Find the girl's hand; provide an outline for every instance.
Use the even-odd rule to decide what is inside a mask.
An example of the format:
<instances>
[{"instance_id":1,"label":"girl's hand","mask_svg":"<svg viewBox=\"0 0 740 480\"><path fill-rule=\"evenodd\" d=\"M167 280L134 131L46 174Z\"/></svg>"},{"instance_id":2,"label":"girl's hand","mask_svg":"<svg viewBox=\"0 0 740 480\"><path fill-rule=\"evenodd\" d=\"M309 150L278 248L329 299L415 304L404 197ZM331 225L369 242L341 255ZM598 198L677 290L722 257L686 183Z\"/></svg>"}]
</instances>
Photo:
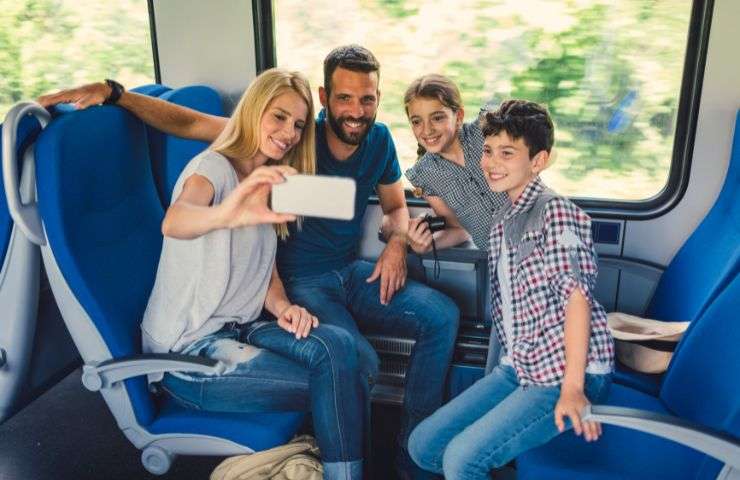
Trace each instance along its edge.
<instances>
[{"instance_id":1,"label":"girl's hand","mask_svg":"<svg viewBox=\"0 0 740 480\"><path fill-rule=\"evenodd\" d=\"M589 421L583 421L580 416L580 412L590 403L584 394L582 388L561 386L561 393L554 410L555 418L555 423L559 431L563 432L565 429L564 417L569 417L573 426L574 431L578 435L584 434L584 439L589 442L597 440L602 432L600 423Z\"/></svg>"},{"instance_id":2,"label":"girl's hand","mask_svg":"<svg viewBox=\"0 0 740 480\"><path fill-rule=\"evenodd\" d=\"M410 247L418 254L423 254L432 250L432 234L429 230L427 221L425 223L423 214L422 216L409 220L408 232L407 234Z\"/></svg>"},{"instance_id":3,"label":"girl's hand","mask_svg":"<svg viewBox=\"0 0 740 480\"><path fill-rule=\"evenodd\" d=\"M317 318L311 314L304 308L293 304L283 310L277 320L278 326L291 333L295 334L296 339L306 338L312 328L318 327L319 323Z\"/></svg>"},{"instance_id":4,"label":"girl's hand","mask_svg":"<svg viewBox=\"0 0 740 480\"><path fill-rule=\"evenodd\" d=\"M217 207L223 219L223 224L228 228L236 228L271 223L282 223L296 220L296 215L274 213L267 205L272 185L284 182L286 175L291 175L298 172L293 168L288 166L261 166L254 170L249 176L242 180L239 184Z\"/></svg>"}]
</instances>

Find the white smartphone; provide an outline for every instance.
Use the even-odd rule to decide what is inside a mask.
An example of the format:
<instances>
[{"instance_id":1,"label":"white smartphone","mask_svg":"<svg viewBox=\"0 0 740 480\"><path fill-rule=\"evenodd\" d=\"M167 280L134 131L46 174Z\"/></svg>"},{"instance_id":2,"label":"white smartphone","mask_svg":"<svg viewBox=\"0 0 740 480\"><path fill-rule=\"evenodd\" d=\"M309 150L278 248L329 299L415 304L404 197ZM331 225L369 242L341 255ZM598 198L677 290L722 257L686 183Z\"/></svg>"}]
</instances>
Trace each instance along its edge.
<instances>
[{"instance_id":1,"label":"white smartphone","mask_svg":"<svg viewBox=\"0 0 740 480\"><path fill-rule=\"evenodd\" d=\"M296 174L287 176L285 182L273 185L271 196L271 209L278 213L286 213L304 216L344 220L350 220L354 217L356 188L355 180L350 178L330 176Z\"/></svg>"}]
</instances>

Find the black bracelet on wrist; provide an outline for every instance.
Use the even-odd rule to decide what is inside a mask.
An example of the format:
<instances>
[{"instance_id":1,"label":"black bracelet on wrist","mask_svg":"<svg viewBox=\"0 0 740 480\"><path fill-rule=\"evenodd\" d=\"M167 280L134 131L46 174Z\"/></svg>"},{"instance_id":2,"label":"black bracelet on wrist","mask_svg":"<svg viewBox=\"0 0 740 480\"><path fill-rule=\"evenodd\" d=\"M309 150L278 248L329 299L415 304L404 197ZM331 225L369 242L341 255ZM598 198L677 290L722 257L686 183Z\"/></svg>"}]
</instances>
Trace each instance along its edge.
<instances>
[{"instance_id":1,"label":"black bracelet on wrist","mask_svg":"<svg viewBox=\"0 0 740 480\"><path fill-rule=\"evenodd\" d=\"M105 79L105 83L111 88L111 92L108 97L104 100L103 104L108 105L115 105L119 100L121 96L125 89L122 85L114 80L110 79Z\"/></svg>"}]
</instances>

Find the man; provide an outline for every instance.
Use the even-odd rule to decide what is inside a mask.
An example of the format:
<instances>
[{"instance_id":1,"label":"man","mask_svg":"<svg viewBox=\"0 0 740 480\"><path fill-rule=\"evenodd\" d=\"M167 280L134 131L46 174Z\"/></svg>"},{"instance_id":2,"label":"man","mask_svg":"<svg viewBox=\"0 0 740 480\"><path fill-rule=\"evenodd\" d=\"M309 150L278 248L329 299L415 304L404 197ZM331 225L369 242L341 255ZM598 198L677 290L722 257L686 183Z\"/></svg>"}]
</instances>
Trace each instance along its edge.
<instances>
[{"instance_id":1,"label":"man","mask_svg":"<svg viewBox=\"0 0 740 480\"><path fill-rule=\"evenodd\" d=\"M343 327L352 333L357 343L359 360L368 392L378 372L379 361L376 353L360 332L388 334L414 338L416 342L409 362L399 442L401 449L397 464L402 477L413 468L407 452L408 437L412 429L441 405L446 374L452 354L459 320L459 309L448 297L420 283L406 279L406 229L409 221L396 151L387 127L375 122L379 101L379 63L371 52L357 44L335 48L324 60L324 86L319 88L319 98L324 109L317 120L317 174L355 178L357 185L355 218L349 221L305 218L300 229L292 225L289 238L278 247L278 270L292 301L303 305L323 322ZM203 114L156 99L120 90L114 82L88 85L39 98L43 106L69 101L81 108L118 98L116 102L159 130L182 137L213 141L227 123L225 118ZM372 191L377 193L384 216L382 224L388 243L375 264L357 259L362 232L362 220Z\"/></svg>"}]
</instances>

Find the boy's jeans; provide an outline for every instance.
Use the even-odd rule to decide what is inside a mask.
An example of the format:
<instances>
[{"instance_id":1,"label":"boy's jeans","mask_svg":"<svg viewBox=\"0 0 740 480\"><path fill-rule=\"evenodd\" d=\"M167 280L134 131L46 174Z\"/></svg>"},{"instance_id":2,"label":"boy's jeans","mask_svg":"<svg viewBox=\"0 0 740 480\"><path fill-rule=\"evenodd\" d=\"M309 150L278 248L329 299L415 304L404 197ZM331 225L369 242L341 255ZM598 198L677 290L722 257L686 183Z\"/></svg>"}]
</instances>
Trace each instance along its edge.
<instances>
[{"instance_id":1,"label":"boy's jeans","mask_svg":"<svg viewBox=\"0 0 740 480\"><path fill-rule=\"evenodd\" d=\"M379 362L377 354L361 333L378 333L416 339L407 370L400 438L401 449L406 449L409 434L418 423L436 410L442 403L446 375L453 352L459 321L459 309L449 297L420 283L409 279L404 288L395 293L388 305L381 305L379 292L380 280L370 283L366 281L374 269L374 264L366 261L356 260L342 269L305 277L291 277L284 282L291 301L306 308L325 325L334 325L351 333L356 341L361 376L371 382L377 377Z\"/></svg>"},{"instance_id":2,"label":"boy's jeans","mask_svg":"<svg viewBox=\"0 0 740 480\"><path fill-rule=\"evenodd\" d=\"M182 353L204 356L224 361L228 367L225 375L209 376L198 374L167 374L162 382L162 388L178 401L188 407L210 411L241 412L311 411L314 429L321 452L325 478L333 480L349 480L360 479L362 475L363 412L365 401L356 362L357 353L354 338L344 330L330 325L323 325L311 330L309 337L299 340L292 334L279 327L275 321L259 321L234 329L225 329L196 341Z\"/></svg>"},{"instance_id":3,"label":"boy's jeans","mask_svg":"<svg viewBox=\"0 0 740 480\"><path fill-rule=\"evenodd\" d=\"M416 463L426 470L444 475L448 480L466 480L489 479L489 471L503 466L523 452L547 442L559 434L554 421L554 409L560 395L560 387L519 386L514 368L498 364L490 374L484 377L421 423L412 433L409 443L409 452ZM606 398L611 381L611 375L587 375L585 381L585 393L590 402L597 403Z\"/></svg>"}]
</instances>

